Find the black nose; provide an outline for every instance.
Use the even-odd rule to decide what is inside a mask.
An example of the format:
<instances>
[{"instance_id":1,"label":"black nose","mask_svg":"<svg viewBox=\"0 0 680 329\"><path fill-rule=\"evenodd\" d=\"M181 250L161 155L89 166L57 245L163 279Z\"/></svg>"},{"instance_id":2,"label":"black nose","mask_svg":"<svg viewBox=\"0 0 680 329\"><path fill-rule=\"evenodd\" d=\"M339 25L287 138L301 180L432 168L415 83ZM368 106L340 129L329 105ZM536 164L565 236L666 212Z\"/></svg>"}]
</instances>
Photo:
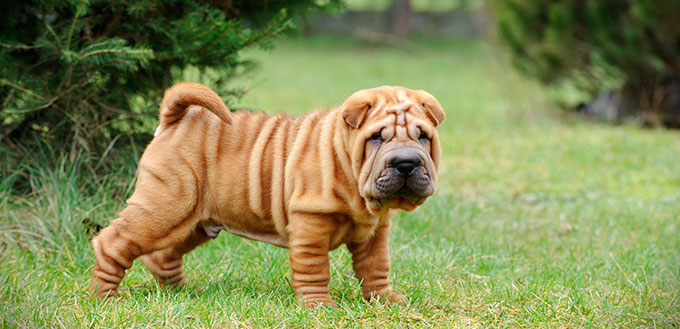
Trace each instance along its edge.
<instances>
[{"instance_id":1,"label":"black nose","mask_svg":"<svg viewBox=\"0 0 680 329\"><path fill-rule=\"evenodd\" d=\"M405 148L407 149L402 149L391 152L387 158L387 164L388 166L396 169L400 177L406 178L414 174L417 167L423 165L423 160L418 151L411 148Z\"/></svg>"},{"instance_id":2,"label":"black nose","mask_svg":"<svg viewBox=\"0 0 680 329\"><path fill-rule=\"evenodd\" d=\"M400 176L405 178L411 176L415 170L416 166L414 162L410 161L406 162L401 162L393 165L396 169L398 172Z\"/></svg>"}]
</instances>

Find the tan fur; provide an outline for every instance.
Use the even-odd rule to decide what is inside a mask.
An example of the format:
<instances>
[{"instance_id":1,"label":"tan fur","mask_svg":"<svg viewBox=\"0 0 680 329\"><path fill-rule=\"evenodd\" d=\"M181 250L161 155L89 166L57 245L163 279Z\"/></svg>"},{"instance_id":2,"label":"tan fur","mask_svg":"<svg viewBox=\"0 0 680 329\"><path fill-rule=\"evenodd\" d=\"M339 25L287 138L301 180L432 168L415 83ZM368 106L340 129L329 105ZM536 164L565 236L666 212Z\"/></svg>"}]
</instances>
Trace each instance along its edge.
<instances>
[{"instance_id":1,"label":"tan fur","mask_svg":"<svg viewBox=\"0 0 680 329\"><path fill-rule=\"evenodd\" d=\"M330 278L328 252L345 243L353 256L354 268L366 298L380 297L403 304L404 298L392 290L388 276L390 266L388 246L391 217L395 209L413 210L434 191L441 150L436 127L444 118L444 112L435 98L423 91L415 91L400 87L382 87L357 92L336 109L297 117L256 114L245 111L231 113L212 90L197 83L180 83L167 91L161 104L160 125L156 136L146 149L139 163L139 174L135 190L126 207L92 242L96 260L91 288L98 297L115 296L121 279L138 256L162 284L179 285L185 281L182 256L200 244L210 240L221 229L249 238L289 248L292 273L292 288L307 308L322 303L334 305L329 293ZM396 169L384 159L411 153L418 154L423 161L414 171L414 178L399 180ZM377 133L386 138L379 142L368 140Z\"/></svg>"}]
</instances>

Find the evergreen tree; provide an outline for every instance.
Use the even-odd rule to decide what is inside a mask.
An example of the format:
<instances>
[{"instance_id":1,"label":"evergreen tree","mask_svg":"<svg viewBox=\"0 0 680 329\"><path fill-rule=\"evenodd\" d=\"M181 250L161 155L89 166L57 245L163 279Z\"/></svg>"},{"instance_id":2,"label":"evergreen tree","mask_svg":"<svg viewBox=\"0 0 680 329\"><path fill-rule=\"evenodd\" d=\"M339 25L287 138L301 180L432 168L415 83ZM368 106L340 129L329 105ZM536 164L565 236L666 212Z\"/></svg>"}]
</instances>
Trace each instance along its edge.
<instances>
[{"instance_id":1,"label":"evergreen tree","mask_svg":"<svg viewBox=\"0 0 680 329\"><path fill-rule=\"evenodd\" d=\"M322 6L313 0L271 1L267 0L205 0L201 1L183 0L34 0L0 2L3 18L0 22L0 133L4 145L31 145L35 135L59 152L70 146L77 145L92 152L103 152L111 141L123 135L142 141L148 140L153 130L147 117L157 117L157 106L163 91L171 85L183 69L190 66L219 73L210 86L226 97L237 95L240 90L225 90L225 81L248 63L238 55L241 50L254 46L270 47L273 38L294 28L291 18L309 11L338 6L339 0L331 0Z\"/></svg>"},{"instance_id":2,"label":"evergreen tree","mask_svg":"<svg viewBox=\"0 0 680 329\"><path fill-rule=\"evenodd\" d=\"M499 37L510 49L515 63L522 71L552 85L571 84L591 97L612 90L621 90L622 105L628 112L641 114L648 123L655 124L680 125L680 0L649 1L645 0L500 0L494 2Z\"/></svg>"}]
</instances>

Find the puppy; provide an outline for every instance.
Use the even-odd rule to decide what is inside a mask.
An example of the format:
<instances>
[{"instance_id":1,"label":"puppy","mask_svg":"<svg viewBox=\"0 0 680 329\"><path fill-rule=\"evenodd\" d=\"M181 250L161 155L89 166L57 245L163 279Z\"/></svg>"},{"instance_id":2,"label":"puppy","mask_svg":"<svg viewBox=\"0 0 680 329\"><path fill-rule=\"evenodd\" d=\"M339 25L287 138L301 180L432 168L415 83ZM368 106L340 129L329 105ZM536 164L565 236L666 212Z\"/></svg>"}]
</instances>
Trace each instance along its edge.
<instances>
[{"instance_id":1,"label":"puppy","mask_svg":"<svg viewBox=\"0 0 680 329\"><path fill-rule=\"evenodd\" d=\"M296 117L283 115L273 116L245 111L230 112L215 92L200 84L184 82L167 90L160 106L160 123L155 136L142 155L135 190L125 209L92 240L95 257L91 290L99 297L115 296L126 270L138 256L162 284L176 286L184 283L183 255L215 237L222 230L247 238L289 248L293 290L304 307L313 307L320 304L336 305L329 294L330 277L328 252L345 243L352 256L354 271L362 283L363 296L368 299L380 297L398 303L404 303L404 298L392 290L388 276L390 265L388 246L391 218L397 209L409 211L416 209L435 189L441 152L437 128L446 116L439 102L425 91L389 86L357 91L338 108Z\"/></svg>"}]
</instances>

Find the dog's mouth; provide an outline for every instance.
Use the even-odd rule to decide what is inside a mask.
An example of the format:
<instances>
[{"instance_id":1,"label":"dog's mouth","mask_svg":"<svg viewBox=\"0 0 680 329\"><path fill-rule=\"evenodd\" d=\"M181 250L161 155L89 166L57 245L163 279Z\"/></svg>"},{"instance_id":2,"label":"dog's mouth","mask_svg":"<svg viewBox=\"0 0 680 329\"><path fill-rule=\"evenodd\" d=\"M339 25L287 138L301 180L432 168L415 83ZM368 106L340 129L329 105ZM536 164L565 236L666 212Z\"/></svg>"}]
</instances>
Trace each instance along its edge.
<instances>
[{"instance_id":1,"label":"dog's mouth","mask_svg":"<svg viewBox=\"0 0 680 329\"><path fill-rule=\"evenodd\" d=\"M416 208L424 202L434 191L434 184L427 171L424 166L418 166L413 169L407 177L400 173L397 169L392 167L388 167L384 169L374 183L374 189L369 201L372 207L377 209L386 207L403 209L408 211Z\"/></svg>"}]
</instances>

